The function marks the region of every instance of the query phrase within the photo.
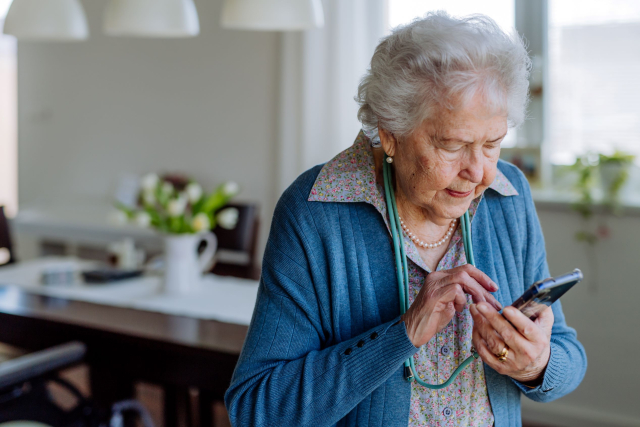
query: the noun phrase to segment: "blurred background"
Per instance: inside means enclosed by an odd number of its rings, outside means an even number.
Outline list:
[[[588,352],[589,368],[580,388],[558,401],[542,405],[523,400],[523,421],[528,426],[640,426],[640,371],[634,368],[640,348],[640,282],[637,278],[640,235],[640,3],[636,0],[298,0],[0,0],[0,15],[4,28],[0,41],[0,343],[0,396],[18,396],[0,400],[0,422],[44,399],[35,419],[51,425],[67,425],[75,419],[97,420],[122,412],[125,425],[138,419],[161,426],[229,425],[221,401],[243,342],[255,299],[261,259],[278,195],[303,171],[332,157],[352,143],[360,128],[354,94],[379,39],[394,28],[435,9],[455,15],[487,14],[506,30],[525,37],[532,60],[530,117],[521,128],[509,132],[500,156],[521,168],[529,178],[545,236],[551,274],[557,275],[580,267],[587,279],[563,299],[564,314]],[[131,410],[110,405],[134,397],[147,409],[130,402]]]

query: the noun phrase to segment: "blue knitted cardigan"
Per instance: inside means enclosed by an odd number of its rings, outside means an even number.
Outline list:
[[[407,427],[410,399],[410,384],[403,377],[402,362],[417,351],[409,339],[403,322],[399,322],[399,305],[393,252],[388,231],[379,212],[369,203],[319,203],[306,200],[321,168],[321,164],[302,174],[285,192],[277,204],[264,257],[257,302],[247,337],[225,399],[231,422],[235,426],[362,426]],[[515,187],[520,195],[505,197],[487,188],[472,223],[472,238],[477,267],[491,277],[501,288],[493,295],[505,306],[510,304],[533,282],[549,276],[544,240],[527,181],[521,172],[511,164],[499,160],[498,167]],[[566,325],[561,306],[558,302],[553,305],[555,321],[552,331],[550,359],[541,385],[531,389],[485,365],[486,382],[496,427],[521,427],[520,394],[541,403],[554,400],[574,390],[582,380],[587,364],[584,348],[577,340],[575,330]]]

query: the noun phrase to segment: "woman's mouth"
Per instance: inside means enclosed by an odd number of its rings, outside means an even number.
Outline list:
[[[458,198],[464,198],[470,195],[473,191],[474,190],[471,190],[467,192],[460,192],[451,190],[447,188],[448,189],[445,189],[450,196]]]

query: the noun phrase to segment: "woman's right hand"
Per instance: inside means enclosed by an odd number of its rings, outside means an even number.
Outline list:
[[[484,273],[470,264],[451,269],[433,272],[428,274],[420,291],[407,311],[402,318],[406,325],[408,336],[416,348],[425,344],[451,321],[456,311],[461,312],[467,302],[465,293],[470,294],[475,303],[486,302],[494,306],[497,310],[501,310],[502,306],[490,293],[498,290],[498,286]]]

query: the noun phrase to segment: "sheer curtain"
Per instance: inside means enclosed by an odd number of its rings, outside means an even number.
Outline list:
[[[370,59],[379,40],[386,32],[386,0],[324,0],[323,4],[325,16],[325,28],[297,33],[283,33],[281,66],[279,126],[279,190],[283,191],[301,172],[313,166],[327,161],[352,143],[361,127],[356,116],[358,107],[354,99],[359,81],[368,67]]]

